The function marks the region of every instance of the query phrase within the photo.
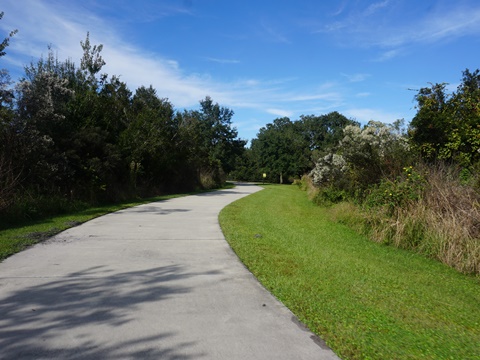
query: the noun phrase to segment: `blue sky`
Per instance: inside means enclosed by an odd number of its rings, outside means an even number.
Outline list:
[[[0,23],[0,37],[13,29],[19,30],[0,62],[0,68],[7,68],[15,81],[23,74],[23,66],[47,53],[47,45],[52,45],[60,60],[71,58],[77,65],[81,56],[81,42],[89,31],[92,44],[104,44],[103,56],[107,64],[103,70],[110,75],[119,75],[132,91],[142,85],[156,87],[159,96],[169,98],[178,110],[198,107],[198,101],[209,95],[217,102],[235,111],[233,121],[242,139],[253,139],[260,128],[278,117],[289,116],[293,121],[301,115],[322,115],[334,110],[363,123],[374,120],[390,123],[402,117],[408,123],[415,114],[414,91],[431,83],[447,82],[453,91],[458,84],[463,70],[480,68],[480,2],[476,0],[373,0],[254,0],[1,0],[0,8],[5,14]]]

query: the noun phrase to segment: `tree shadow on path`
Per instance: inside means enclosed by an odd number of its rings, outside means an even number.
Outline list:
[[[91,268],[56,278],[0,278],[0,283],[19,282],[23,284],[21,288],[7,292],[3,290],[0,294],[0,359],[129,359],[184,359],[205,357],[205,354],[192,354],[189,348],[195,344],[184,339],[173,346],[164,346],[164,339],[178,335],[170,332],[142,332],[143,337],[138,337],[134,334],[127,334],[127,340],[119,341],[118,336],[124,336],[116,331],[120,328],[130,329],[129,324],[140,321],[137,314],[142,304],[157,302],[176,296],[180,296],[192,290],[187,287],[178,285],[175,281],[198,275],[206,275],[214,273],[185,273],[180,266],[173,265],[144,270],[119,273],[115,273],[104,266]],[[99,335],[96,339],[95,331],[100,331]],[[59,343],[59,339],[66,342]]]

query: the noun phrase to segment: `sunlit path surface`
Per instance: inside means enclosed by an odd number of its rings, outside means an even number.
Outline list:
[[[217,220],[219,211],[228,203],[261,189],[252,185],[241,185],[236,188],[144,205],[101,217],[60,234],[51,240],[9,258],[0,265],[0,359],[9,359],[244,359],[336,359],[335,355],[317,338],[300,325],[288,310],[259,285],[255,278],[241,264],[224,239]]]

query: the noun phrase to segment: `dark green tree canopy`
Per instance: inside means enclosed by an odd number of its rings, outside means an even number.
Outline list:
[[[252,156],[256,161],[255,166],[259,173],[266,173],[270,181],[278,182],[299,177],[306,173],[310,172],[319,156],[328,152],[332,147],[336,146],[343,135],[343,129],[348,125],[355,125],[359,123],[349,119],[337,112],[319,116],[311,115],[302,115],[298,121],[292,121],[286,117],[276,119],[271,123],[260,129],[256,138],[252,140]]]
[[[416,96],[417,106],[417,112],[410,125],[409,132],[412,143],[424,158],[431,161],[438,159],[457,162],[463,166],[470,166],[480,159],[480,70],[471,72],[467,69],[463,73],[462,81],[457,90],[451,94],[447,92],[445,83],[433,84],[429,87],[420,89]]]
[[[60,61],[49,46],[46,56],[25,66],[25,76],[16,84],[15,101],[12,93],[7,92],[10,80],[6,72],[0,71],[0,186],[8,191],[0,192],[0,208],[11,204],[15,196],[28,191],[39,196],[56,196],[72,200],[80,199],[91,202],[116,200],[137,195],[149,195],[164,192],[219,186],[225,179],[225,174],[234,168],[236,159],[244,152],[245,141],[238,138],[236,129],[232,125],[233,111],[216,103],[209,97],[201,101],[199,110],[176,112],[169,99],[159,97],[153,87],[140,86],[133,94],[119,76],[100,73],[105,63],[102,54],[103,45],[92,45],[88,32],[85,41],[79,42],[84,52],[79,68],[71,60]],[[1,53],[9,43],[7,38],[2,44]],[[21,164],[21,168],[14,168],[13,164]]]

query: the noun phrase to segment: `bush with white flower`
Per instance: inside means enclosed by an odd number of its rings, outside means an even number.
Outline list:
[[[344,136],[338,145],[337,150],[318,159],[313,170],[310,174],[316,186],[333,186],[354,193],[380,181],[381,178],[397,177],[408,158],[409,149],[406,137],[401,130],[402,122],[398,121],[393,124],[387,124],[371,121],[364,127],[349,125],[344,128]]]

